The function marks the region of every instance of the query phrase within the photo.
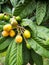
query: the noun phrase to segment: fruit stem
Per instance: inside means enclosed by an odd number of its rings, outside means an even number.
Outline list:
[[[18,25],[16,26],[22,30],[25,30],[25,28]]]
[[[26,39],[23,34],[23,31],[21,29],[21,34],[22,34],[24,39],[27,45],[27,43],[28,43]]]

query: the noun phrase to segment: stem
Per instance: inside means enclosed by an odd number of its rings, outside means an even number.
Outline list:
[[[17,29],[18,33],[18,35],[20,35],[20,31],[18,27]]]
[[[28,43],[26,39],[23,34],[23,33],[22,29],[21,32],[26,43],[27,44]]]
[[[25,28],[18,25],[17,26],[17,27],[23,30],[25,30]]]

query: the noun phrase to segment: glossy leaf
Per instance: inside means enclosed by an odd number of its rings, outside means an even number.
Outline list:
[[[10,52],[9,61],[9,65],[22,65],[22,44],[18,45],[20,44],[16,44],[16,42],[13,42],[13,44]]]
[[[34,52],[34,50],[31,50],[31,54],[34,61],[36,65],[43,65],[43,61],[42,56],[41,56]]]
[[[49,38],[49,29],[43,26],[37,26],[37,36],[42,39],[46,39],[45,40]]]
[[[12,14],[12,11],[10,7],[8,6],[3,6],[2,9],[3,12],[10,14]]]
[[[32,39],[29,39],[28,42],[33,50],[37,53],[43,57],[45,57],[49,58],[49,50],[47,50],[42,46],[39,44],[37,43],[40,43]],[[43,54],[43,52],[44,52],[44,53]]]
[[[23,48],[22,46],[23,56],[23,65],[25,65],[29,62],[30,58],[30,51],[27,49],[26,44],[27,43],[23,42]]]
[[[23,18],[29,15],[30,13],[31,15],[36,6],[36,4],[35,0],[30,0],[32,1],[28,0],[27,1],[25,0],[25,2],[23,3],[18,4],[14,10],[13,15],[18,16],[18,15],[22,17],[20,18]]]
[[[10,43],[12,40],[11,38],[7,38],[5,41],[0,44],[0,51],[1,51],[8,47]]]
[[[7,2],[7,0],[0,0],[0,4],[3,4]]]
[[[13,42],[12,40],[8,48],[6,55],[5,61],[5,65],[9,65],[9,57],[11,49]]]
[[[36,12],[36,20],[38,25],[40,25],[42,23],[44,16],[45,18],[46,10],[46,3],[44,2],[45,3],[41,2],[39,2],[37,3]]]

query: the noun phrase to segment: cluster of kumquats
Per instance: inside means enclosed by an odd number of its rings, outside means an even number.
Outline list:
[[[21,43],[23,41],[23,36],[25,40],[31,37],[31,34],[29,30],[26,29],[18,24],[19,21],[21,21],[21,17],[20,16],[12,16],[11,18],[9,15],[6,14],[2,14],[2,13],[0,14],[0,20],[4,19],[3,20],[9,20],[9,23],[3,26],[3,31],[2,31],[2,35],[3,37],[8,37],[9,35],[10,37],[15,37],[15,41],[16,43]],[[30,48],[29,44],[26,42],[27,43],[27,47]],[[18,33],[17,33],[17,35],[16,35],[16,31],[15,30],[17,30]],[[16,36],[16,37],[15,36]]]

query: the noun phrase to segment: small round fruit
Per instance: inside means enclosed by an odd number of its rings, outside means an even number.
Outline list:
[[[23,39],[21,35],[17,35],[15,39],[16,43],[21,43]]]
[[[12,21],[11,24],[12,26],[16,27],[18,23],[16,22],[18,21]]]
[[[4,15],[4,20],[9,20],[10,19],[9,15]]]
[[[17,21],[21,21],[21,17],[19,16],[17,16],[16,19]]]
[[[12,29],[12,25],[11,24],[7,24],[3,26],[3,30],[8,31],[10,31]]]
[[[11,21],[15,22],[16,22],[16,21],[15,17],[11,18],[10,17],[10,22],[13,22]]]
[[[7,31],[3,31],[2,34],[3,37],[5,37],[9,36],[9,33]]]
[[[30,31],[26,30],[24,32],[24,37],[26,38],[30,38],[31,36],[31,35]]]
[[[0,13],[0,20],[2,20],[4,16],[4,14]]]
[[[26,43],[26,47],[29,49],[31,49],[31,47],[29,43]]]
[[[11,36],[9,37],[14,37],[16,33],[15,32],[14,30],[11,30],[9,34]]]
[[[16,26],[18,23],[15,18],[10,18],[10,21],[13,26]]]

